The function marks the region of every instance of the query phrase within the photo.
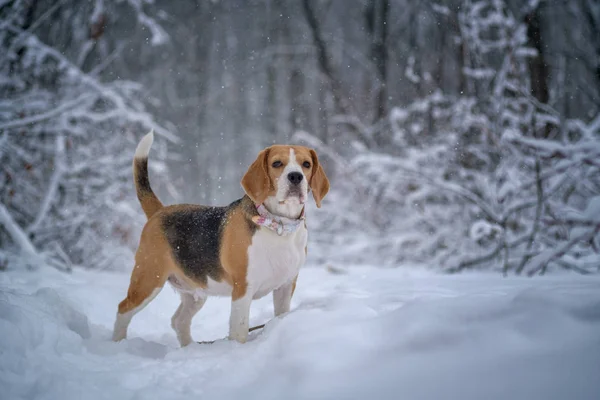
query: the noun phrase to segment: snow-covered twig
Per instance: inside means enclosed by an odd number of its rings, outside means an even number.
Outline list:
[[[62,103],[60,106],[42,113],[16,120],[0,123],[0,131],[26,126],[38,123],[58,117],[62,115],[66,112],[77,108],[84,107],[89,104],[97,96],[92,94],[87,93],[76,98],[76,99]]]
[[[505,241],[500,241],[494,249],[488,253],[482,256],[468,260],[462,261],[456,266],[446,269],[446,272],[451,273],[455,273],[460,272],[466,269],[474,267],[481,264],[486,263],[491,261],[499,255],[502,250],[506,245]]]
[[[589,230],[578,235],[554,249],[549,249],[537,255],[530,260],[530,264],[531,268],[528,273],[529,276],[533,276],[537,273],[544,273],[549,263],[561,258],[563,256],[572,248],[579,243],[588,241],[600,232],[600,224],[597,224],[593,230]]]
[[[49,182],[48,189],[40,207],[37,216],[31,225],[27,228],[27,232],[31,233],[36,231],[46,216],[49,209],[52,203],[55,199],[56,195],[62,176],[66,169],[65,143],[64,135],[60,134],[56,136],[55,143],[54,170]]]
[[[28,261],[34,262],[34,263],[41,260],[40,256],[34,245],[32,244],[24,230],[15,222],[8,210],[1,202],[0,204],[0,224],[9,234],[15,243],[19,248]]]
[[[527,243],[525,252],[520,263],[515,271],[518,275],[522,272],[530,258],[530,251],[533,245],[540,226],[540,220],[542,215],[544,194],[543,191],[543,182],[541,179],[541,165],[539,160],[536,160],[535,164],[536,180],[536,193],[537,201],[535,215],[531,232]]]

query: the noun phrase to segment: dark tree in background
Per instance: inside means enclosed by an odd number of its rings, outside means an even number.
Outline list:
[[[226,203],[242,195],[238,180],[259,149],[274,143],[302,142],[318,149],[331,176],[334,189],[323,209],[314,212],[313,262],[372,263],[390,265],[418,262],[452,271],[488,267],[533,274],[558,266],[586,273],[598,270],[600,102],[600,4],[592,0],[435,0],[352,0],[148,1],[0,0],[0,235],[2,266],[27,256],[31,265],[48,262],[56,266],[121,267],[114,254],[128,254],[142,221],[131,183],[130,162],[136,141],[152,126],[159,133],[152,155],[151,178],[164,202]]]

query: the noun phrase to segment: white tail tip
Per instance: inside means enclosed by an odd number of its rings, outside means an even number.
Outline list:
[[[135,158],[141,159],[142,158],[148,158],[148,155],[153,142],[154,136],[154,131],[152,130],[142,138],[139,143],[136,149],[135,154]]]

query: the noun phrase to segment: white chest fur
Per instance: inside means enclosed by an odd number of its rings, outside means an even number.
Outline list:
[[[254,235],[248,251],[248,270],[247,274],[248,290],[252,291],[255,299],[262,297],[285,284],[290,282],[297,276],[299,269],[305,261],[306,254],[305,250],[307,242],[307,231],[303,224],[296,232],[286,236],[280,236],[266,228],[260,228]]]

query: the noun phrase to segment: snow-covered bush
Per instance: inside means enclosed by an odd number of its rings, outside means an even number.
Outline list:
[[[16,256],[30,266],[37,266],[47,262],[61,269],[68,269],[74,264],[90,267],[112,267],[119,256],[127,254],[137,240],[135,233],[141,217],[136,205],[131,176],[131,159],[137,136],[153,128],[164,137],[174,142],[177,138],[159,124],[145,111],[143,90],[137,83],[121,80],[103,81],[97,76],[104,65],[84,67],[76,58],[89,51],[102,33],[103,7],[114,7],[117,2],[98,2],[91,6],[69,8],[73,23],[70,27],[73,41],[68,57],[53,40],[59,34],[46,25],[48,16],[62,5],[60,1],[38,16],[30,2],[15,0],[0,4],[0,147],[0,254],[9,266]],[[166,139],[157,145],[158,151],[153,167],[161,168],[160,160],[166,156]],[[158,35],[162,32],[147,15],[141,14],[152,35]]]
[[[336,204],[341,201],[342,206],[332,210],[322,210],[319,214],[324,223],[319,227],[343,243],[356,241],[355,251],[345,252],[342,258],[334,253],[320,254],[321,258],[361,263],[374,260],[390,265],[405,261],[441,266],[447,271],[456,272],[471,268],[496,268],[508,272],[544,273],[550,265],[584,273],[598,271],[600,258],[597,254],[600,226],[600,216],[594,213],[600,189],[600,115],[588,123],[577,120],[564,120],[556,110],[532,96],[528,62],[538,54],[529,47],[525,25],[514,16],[501,0],[467,2],[459,14],[461,40],[467,52],[464,73],[468,91],[460,96],[446,95],[439,90],[406,106],[391,109],[386,126],[364,128],[359,136],[352,135],[351,153],[341,141],[327,145],[303,132],[296,137],[316,146],[331,159],[345,179],[336,179]],[[377,135],[392,138],[383,146],[373,146],[374,141],[362,142],[358,137]]]

